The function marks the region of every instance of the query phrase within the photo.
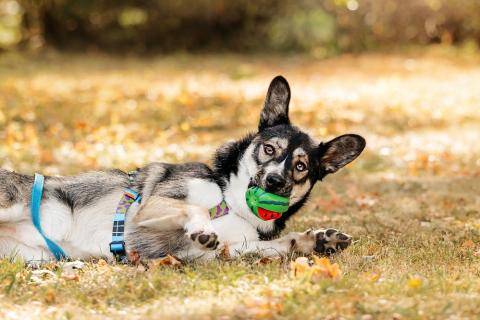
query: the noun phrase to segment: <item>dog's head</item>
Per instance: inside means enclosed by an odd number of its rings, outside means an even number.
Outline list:
[[[306,197],[315,183],[326,175],[335,172],[352,161],[361,153],[365,146],[365,141],[361,136],[352,134],[343,135],[325,143],[316,143],[309,135],[290,123],[289,114],[290,89],[286,80],[278,75],[270,84],[263,109],[260,116],[258,131],[251,143],[252,157],[256,165],[256,172],[250,177],[250,186],[254,185],[274,194],[289,197],[291,206]]]

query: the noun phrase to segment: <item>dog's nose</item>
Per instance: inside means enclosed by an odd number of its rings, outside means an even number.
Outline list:
[[[269,174],[266,178],[266,183],[267,191],[271,191],[273,192],[277,191],[284,186],[286,181],[285,180],[281,175],[272,173],[273,174]]]

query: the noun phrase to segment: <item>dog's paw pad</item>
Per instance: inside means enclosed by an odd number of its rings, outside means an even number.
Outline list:
[[[204,231],[200,231],[200,232],[193,233],[190,235],[190,239],[202,247],[203,247],[214,250],[218,247],[219,243],[217,234],[213,233],[205,233]]]
[[[319,254],[323,254],[330,255],[345,249],[350,245],[352,241],[352,237],[335,229],[329,229],[323,230],[319,230],[315,231],[315,246],[314,251]]]

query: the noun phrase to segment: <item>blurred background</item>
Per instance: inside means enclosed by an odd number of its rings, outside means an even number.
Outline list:
[[[315,186],[312,196],[299,214],[289,222],[288,231],[331,226],[353,235],[356,244],[334,259],[340,262],[346,281],[309,285],[289,282],[286,270],[270,263],[208,265],[199,271],[162,273],[161,279],[137,271],[105,273],[70,281],[64,279],[37,287],[19,267],[0,267],[0,319],[42,318],[136,318],[175,318],[201,314],[215,318],[248,317],[256,307],[244,301],[246,291],[258,297],[258,319],[280,314],[280,318],[413,319],[479,319],[480,253],[480,0],[191,0],[47,0],[0,0],[0,168],[32,174],[66,175],[112,167],[128,170],[153,162],[210,161],[215,149],[222,143],[255,130],[270,80],[280,73],[288,79],[292,92],[290,114],[292,122],[310,132],[320,142],[342,134],[356,133],[366,137],[367,147],[357,160]],[[108,284],[119,284],[117,290]]]
[[[94,168],[115,166],[127,169],[153,161],[207,160],[221,141],[238,137],[255,128],[269,81],[277,74],[283,74],[291,83],[293,94],[291,109],[293,121],[309,129],[322,141],[346,132],[356,132],[367,136],[369,148],[353,168],[365,172],[385,175],[406,174],[410,175],[477,174],[479,170],[478,145],[474,143],[478,136],[480,90],[479,86],[480,2],[473,0],[450,1],[446,0],[288,0],[232,1],[216,0],[180,1],[103,0],[0,0],[0,108],[1,166],[29,173],[40,169],[53,174],[66,174]]]
[[[25,48],[36,49],[47,46],[63,50],[98,50],[116,53],[147,53],[180,51],[232,51],[255,52],[259,51],[306,52],[321,57],[347,52],[356,52],[414,44],[421,45],[436,43],[477,46],[480,40],[480,2],[473,0],[405,0],[401,1],[389,0],[380,1],[372,0],[265,0],[253,1],[235,0],[231,1],[219,0],[178,1],[104,0],[0,0],[0,47],[5,48]]]

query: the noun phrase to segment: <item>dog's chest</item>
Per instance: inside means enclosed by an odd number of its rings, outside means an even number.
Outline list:
[[[258,240],[258,232],[254,226],[247,219],[240,217],[234,208],[230,208],[229,214],[213,220],[212,221],[213,226],[221,241],[237,241],[238,239],[247,240]],[[193,179],[188,182],[188,193],[187,202],[193,205],[197,205],[207,209],[217,206],[223,199],[223,195],[221,189],[216,183],[201,179]]]

